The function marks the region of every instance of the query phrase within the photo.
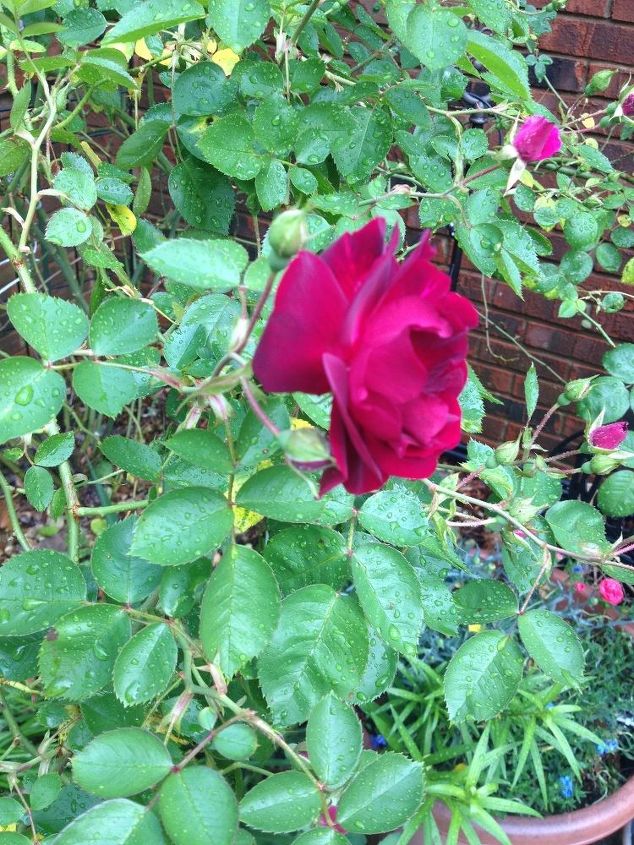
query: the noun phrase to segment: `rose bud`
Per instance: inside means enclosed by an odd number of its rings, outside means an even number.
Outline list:
[[[588,438],[590,446],[603,451],[612,451],[618,449],[627,437],[628,425],[625,421],[621,421],[600,426],[590,431]]]
[[[584,89],[585,96],[591,96],[599,93],[607,89],[615,73],[615,70],[604,69],[594,74]]]
[[[540,161],[557,154],[561,149],[562,145],[560,131],[556,125],[540,115],[534,115],[529,117],[521,124],[514,137],[512,143],[519,157],[525,162]]]
[[[570,382],[566,385],[564,393],[565,397],[572,402],[577,402],[583,399],[590,391],[592,384],[592,378],[586,378],[582,379],[577,379]]]
[[[589,473],[597,475],[607,475],[614,471],[620,464],[619,460],[614,458],[607,454],[596,454],[590,459]]]
[[[519,452],[519,439],[514,441],[508,441],[501,444],[495,449],[495,456],[498,464],[503,465],[512,464],[517,459]]]
[[[323,469],[332,463],[327,441],[325,435],[316,428],[310,427],[284,431],[279,434],[278,439],[287,457],[297,466],[301,469],[308,471]]]
[[[577,582],[574,586],[574,590],[575,594],[580,595],[578,596],[584,597],[588,594],[589,588],[587,584],[583,582]]]
[[[620,604],[623,602],[625,595],[623,585],[618,581],[611,578],[604,578],[599,585],[599,592],[602,599],[606,602],[615,606]]]
[[[273,221],[268,231],[268,243],[276,259],[289,259],[296,255],[304,246],[308,238],[308,232],[305,213],[299,209],[290,209],[278,215]]]
[[[634,91],[625,98],[621,105],[622,114],[628,117],[634,116]]]
[[[426,478],[434,472],[440,455],[461,441],[459,396],[467,380],[467,331],[477,325],[477,312],[466,298],[451,291],[451,278],[431,262],[433,252],[425,238],[402,264],[395,260],[398,232],[385,244],[385,219],[376,218],[358,231],[344,234],[319,256],[303,250],[292,262],[281,279],[274,306],[253,359],[254,375],[268,392],[322,394],[333,393],[333,405],[329,437],[333,465],[323,473],[320,490],[322,495],[341,482],[351,493],[360,494],[379,489],[389,477]]]

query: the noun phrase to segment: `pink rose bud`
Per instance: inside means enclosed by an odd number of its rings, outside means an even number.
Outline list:
[[[630,93],[625,99],[622,104],[621,108],[624,115],[629,117],[634,116],[634,93]]]
[[[599,592],[603,600],[612,605],[618,605],[622,603],[624,599],[624,590],[622,584],[616,580],[611,578],[604,578],[599,585]]]
[[[588,592],[588,585],[583,582],[577,582],[574,586],[574,591],[576,595],[582,596],[586,596]]]
[[[333,829],[340,833],[346,833],[347,831],[340,825],[336,823],[337,809],[335,806],[330,806],[328,809],[328,814],[331,822],[335,823],[332,825]],[[322,814],[319,820],[319,825],[325,827],[331,826]]]
[[[597,427],[591,431],[588,439],[591,446],[599,449],[608,450],[615,450],[623,443],[627,435],[628,423],[621,421]]]
[[[556,125],[540,115],[535,115],[526,119],[520,126],[512,142],[520,158],[525,162],[539,161],[557,154],[561,149],[562,145],[560,131]]]

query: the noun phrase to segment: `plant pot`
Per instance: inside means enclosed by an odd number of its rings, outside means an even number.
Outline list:
[[[509,816],[500,823],[514,845],[588,845],[596,842],[621,828],[634,818],[634,778],[632,778],[611,796],[588,807],[568,813],[546,817],[539,819],[529,817]],[[434,816],[442,834],[446,835],[450,822],[450,812],[446,805],[440,802],[434,807]],[[499,845],[498,841],[476,827],[483,845]],[[411,841],[411,845],[427,845],[423,841],[421,831],[418,831]],[[461,837],[459,841],[460,845],[467,845],[467,841]]]

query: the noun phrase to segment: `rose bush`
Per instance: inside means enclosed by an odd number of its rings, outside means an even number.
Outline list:
[[[424,631],[435,641],[464,634],[434,699],[464,732],[507,711],[535,667],[559,689],[584,684],[584,654],[573,627],[539,602],[552,569],[570,559],[594,582],[632,584],[632,540],[620,521],[634,514],[631,437],[624,425],[634,386],[631,345],[610,339],[600,320],[625,308],[633,277],[632,182],[600,148],[591,128],[629,137],[631,85],[596,116],[584,99],[554,115],[532,96],[528,68],[543,80],[549,61],[537,48],[557,9],[470,0],[459,6],[386,0],[369,10],[363,2],[270,0],[6,0],[0,4],[0,54],[12,103],[9,123],[0,134],[0,177],[4,194],[0,240],[11,275],[0,289],[18,353],[0,357],[0,488],[12,537],[0,571],[1,771],[0,842],[66,845],[178,845],[280,843],[335,845],[403,827],[402,843],[430,820],[436,797],[451,805],[454,831],[476,839],[475,822],[506,841],[492,814],[531,810],[491,793],[484,744],[470,754],[469,783],[437,788],[447,772],[442,762],[410,746],[407,757],[378,742],[364,749],[361,710],[389,690],[401,655],[415,661]],[[496,325],[456,291],[433,259],[433,237],[449,230],[475,268],[522,296],[527,289],[556,302],[560,318],[592,328],[608,344],[601,375],[565,383],[555,402],[540,398],[540,374],[552,367],[534,355],[524,377],[526,412],[517,440],[491,444],[478,437],[492,394],[466,362],[469,329]],[[481,528],[495,532],[502,556],[495,578],[464,563],[463,536]],[[576,413],[583,433],[564,455],[549,455],[540,440],[545,426],[558,413]],[[609,291],[593,287],[594,267],[620,274],[625,287]],[[611,83],[602,70],[589,84],[588,96]],[[489,86],[490,100],[472,99],[475,84]],[[429,236],[406,230],[413,214]],[[553,260],[552,230],[566,246]],[[463,452],[447,455],[463,436]]]

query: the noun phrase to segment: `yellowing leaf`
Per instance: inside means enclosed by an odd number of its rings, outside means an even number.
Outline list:
[[[129,62],[134,52],[134,46],[130,43],[125,43],[122,42],[118,43],[113,43],[108,46],[112,49],[115,49],[121,52],[126,58]]]
[[[207,52],[209,55],[213,55],[216,51],[218,46],[216,41],[212,39],[210,39],[207,43],[206,48]]]
[[[531,188],[539,184],[532,175],[529,170],[524,170],[521,174],[519,178],[520,182],[527,187]]]
[[[621,280],[623,284],[630,285],[634,285],[634,258],[631,258],[627,263],[624,268]]]
[[[632,219],[627,215],[620,215],[617,217],[617,221],[621,227],[625,228],[629,228],[632,223]]]
[[[312,428],[313,426],[308,421],[295,417],[290,418],[291,429],[294,430],[305,428]]]
[[[118,227],[124,236],[129,236],[134,232],[137,226],[137,220],[133,212],[127,206],[106,204],[106,208],[111,218]]]
[[[145,40],[146,39],[139,39],[134,46],[134,53],[140,58],[146,61],[150,61],[156,58],[150,51]],[[165,45],[162,55],[164,58],[158,63],[164,66],[169,67],[171,63],[171,55],[174,50],[174,44]]]
[[[217,50],[212,57],[212,62],[216,63],[224,72],[226,76],[230,76],[235,66],[240,60],[240,56],[232,50],[228,48]]]
[[[585,128],[590,129],[594,128],[596,124],[594,118],[590,117],[589,117],[582,119],[582,123]]]
[[[586,138],[584,143],[594,149],[598,149],[598,143],[596,139],[594,138]]]

